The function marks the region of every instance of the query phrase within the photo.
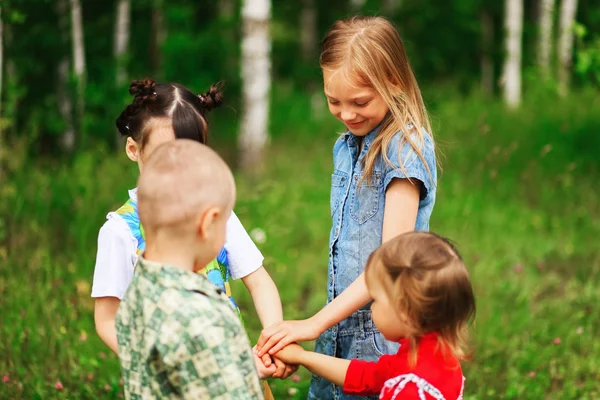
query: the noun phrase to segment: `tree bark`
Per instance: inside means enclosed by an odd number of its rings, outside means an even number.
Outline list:
[[[72,39],[73,53],[73,63],[74,73],[77,83],[77,123],[79,134],[79,141],[82,146],[86,146],[86,138],[83,120],[85,105],[84,99],[85,85],[85,61],[83,27],[81,6],[79,0],[70,0],[71,10]]]
[[[69,88],[69,78],[70,62],[68,52],[65,52],[59,62],[57,70],[57,97],[59,112],[65,126],[64,131],[61,136],[59,142],[63,149],[69,153],[74,150],[75,140],[75,135],[73,123],[73,108],[71,96]],[[69,18],[67,0],[58,0],[56,4],[56,9],[59,21],[58,24],[61,40],[66,47],[69,39]]]
[[[503,75],[504,97],[508,107],[515,108],[519,106],[521,98],[521,72],[522,50],[523,6],[523,0],[505,0],[505,58]]]
[[[492,56],[492,52],[494,40],[494,28],[493,19],[489,11],[483,10],[480,15],[482,36],[481,63],[481,89],[484,94],[491,97],[493,95],[494,87],[494,65]]]
[[[382,0],[381,3],[381,10],[384,16],[389,17],[394,17],[401,5],[401,0]]]
[[[119,0],[117,6],[117,10],[114,37],[113,53],[116,64],[116,83],[119,88],[124,84],[127,78],[125,58],[128,49],[130,29],[130,0]]]
[[[317,35],[317,13],[316,11],[315,0],[302,0],[302,9],[300,19],[301,49],[303,61],[306,63],[314,62],[316,57],[318,40]]]
[[[3,39],[3,30],[2,11],[2,7],[0,4],[0,180],[3,175],[3,158],[2,156],[4,152],[3,125],[3,120],[2,116],[3,114],[2,91],[3,65],[3,50],[4,46]]]
[[[555,0],[539,0],[539,21],[538,44],[537,48],[538,64],[541,73],[544,78],[549,78],[550,74],[551,45],[552,41],[553,23]]]
[[[160,80],[162,77],[162,48],[166,35],[166,31],[164,22],[163,7],[163,0],[153,0],[152,17],[152,22],[151,20],[152,29],[150,41],[150,56],[153,74],[155,80]]]
[[[562,0],[560,10],[560,14],[558,46],[558,53],[559,65],[557,77],[559,94],[563,96],[567,94],[569,89],[571,77],[572,58],[574,34],[573,29],[575,20],[575,16],[577,8],[577,0]]]
[[[271,41],[269,31],[269,24],[271,8],[271,0],[244,0],[242,9],[243,29],[241,69],[243,88],[243,113],[239,139],[241,155],[241,166],[252,170],[258,168],[266,144],[268,140],[268,126],[271,64],[270,59]]]

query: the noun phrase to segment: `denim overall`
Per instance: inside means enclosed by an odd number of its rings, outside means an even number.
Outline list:
[[[421,150],[431,174],[409,144],[405,143],[400,147],[402,137],[400,132],[395,135],[387,150],[387,156],[394,166],[390,166],[381,155],[377,158],[372,177],[364,180],[359,190],[358,185],[363,173],[362,161],[378,132],[377,128],[364,137],[361,150],[361,138],[348,132],[340,136],[336,142],[333,150],[334,170],[331,188],[331,204],[332,226],[329,245],[328,286],[328,303],[341,293],[364,271],[368,257],[381,243],[386,189],[394,178],[410,178],[418,180],[421,184],[420,199],[415,231],[428,231],[430,217],[435,203],[437,175],[433,141],[427,132]],[[369,303],[337,325],[330,328],[319,337],[316,344],[316,352],[345,359],[357,359],[375,361],[384,354],[395,354],[399,347],[398,343],[386,341],[373,323]],[[326,400],[331,399],[360,399],[365,397],[348,396],[339,388],[322,378],[313,375],[309,392],[308,399]],[[400,169],[400,158],[403,162],[404,170]]]

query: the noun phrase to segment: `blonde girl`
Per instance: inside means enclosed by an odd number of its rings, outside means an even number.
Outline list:
[[[436,196],[436,158],[430,124],[418,85],[407,58],[401,38],[391,23],[382,17],[356,17],[335,22],[323,40],[320,60],[324,81],[324,89],[330,112],[345,125],[346,132],[339,137],[333,148],[334,171],[331,180],[331,205],[332,227],[330,235],[329,252],[327,306],[307,320],[281,322],[264,330],[257,345],[258,355],[274,354],[290,343],[318,338],[316,352],[347,359],[358,358],[374,361],[384,354],[395,354],[399,343],[387,341],[374,325],[369,305],[372,299],[365,284],[364,269],[369,255],[384,242],[402,233],[413,231],[427,231]],[[351,399],[336,386],[317,376],[313,376],[308,399]]]

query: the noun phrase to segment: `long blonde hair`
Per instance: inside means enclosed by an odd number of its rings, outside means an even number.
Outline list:
[[[386,296],[394,306],[399,316],[406,321],[406,337],[410,342],[410,363],[415,365],[419,340],[427,333],[437,332],[439,342],[459,360],[468,358],[467,346],[468,338],[468,324],[474,318],[476,309],[474,294],[467,270],[459,253],[448,240],[432,233],[420,232],[410,232],[398,236],[386,242],[373,252],[368,260],[365,272],[366,286],[370,287],[375,280],[381,284]]]
[[[387,151],[396,133],[402,130],[399,152],[401,156],[404,144],[408,143],[426,167],[431,181],[435,184],[432,173],[422,153],[425,140],[423,128],[432,136],[429,118],[416,79],[410,66],[400,35],[389,21],[381,17],[357,17],[336,21],[323,39],[320,65],[323,70],[335,71],[344,74],[350,84],[371,87],[381,95],[389,109],[389,114],[383,122],[378,134],[372,143],[364,159],[364,174],[361,180],[369,179],[373,173],[377,157],[382,154],[385,162],[394,167],[387,155]],[[406,172],[407,160],[399,160],[401,172]]]

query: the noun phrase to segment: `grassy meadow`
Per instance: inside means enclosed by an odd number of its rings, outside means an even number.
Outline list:
[[[476,290],[478,310],[472,331],[473,359],[464,364],[466,380],[465,399],[600,399],[600,289],[600,254],[597,241],[600,234],[600,162],[600,97],[595,91],[580,91],[563,100],[547,95],[531,95],[519,110],[510,112],[502,104],[475,96],[464,98],[442,91],[428,95],[442,169],[431,230],[454,239],[465,258]],[[17,142],[5,156],[11,172],[7,180],[0,182],[0,367],[0,399],[110,399],[122,397],[118,360],[95,334],[90,293],[95,258],[97,234],[107,212],[120,206],[127,198],[127,189],[135,186],[137,167],[121,152],[117,154],[104,148],[79,153],[70,160],[32,159],[23,155],[28,144]],[[332,145],[341,126],[328,115],[310,115],[310,98],[279,88],[275,94],[271,127],[273,138],[261,172],[252,176],[236,169],[238,192],[236,212],[266,257],[265,265],[279,287],[286,319],[305,318],[322,308],[326,298],[327,250],[330,223],[329,202]],[[231,164],[236,165],[234,134],[238,114],[232,109],[216,110],[212,132],[214,146]],[[305,399],[310,377],[302,368],[292,380],[270,382],[277,399]],[[242,309],[251,342],[256,340],[261,329],[248,294],[238,281],[232,290]]]

